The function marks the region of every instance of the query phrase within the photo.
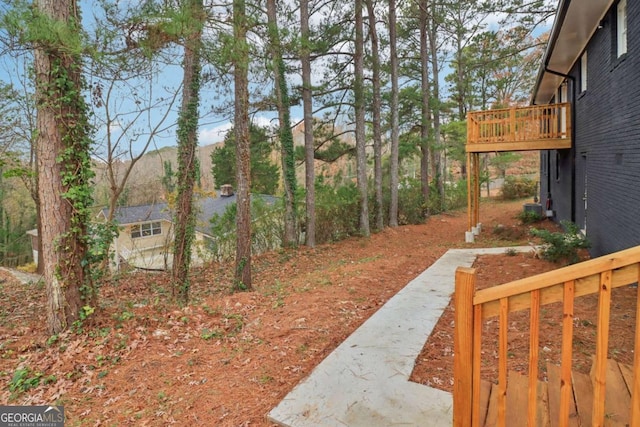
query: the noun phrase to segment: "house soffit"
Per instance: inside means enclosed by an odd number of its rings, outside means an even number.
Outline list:
[[[598,28],[600,23],[613,3],[613,0],[561,0],[558,9],[543,62],[534,91],[532,100],[534,104],[545,104],[550,102],[564,78],[546,71],[551,70],[565,75],[569,73],[573,65],[577,61],[595,32]],[[566,8],[566,13],[562,14],[563,8]]]

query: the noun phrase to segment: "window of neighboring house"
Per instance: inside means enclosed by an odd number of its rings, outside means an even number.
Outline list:
[[[627,0],[620,0],[618,3],[616,13],[616,52],[618,58],[626,53],[627,53]]]
[[[580,91],[583,92],[587,90],[587,52],[585,51],[581,57],[580,64]]]
[[[153,222],[149,223],[145,223],[131,226],[131,238],[135,238],[146,237],[154,235],[158,235],[162,233],[162,229],[161,222]]]

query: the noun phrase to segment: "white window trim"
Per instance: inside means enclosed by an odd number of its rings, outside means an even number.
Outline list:
[[[616,17],[617,17],[616,34],[616,40],[617,58],[627,53],[627,0],[620,0],[618,3]]]
[[[144,223],[133,225],[131,226],[131,230],[130,234],[132,239],[136,239],[140,238],[149,237],[162,234],[162,223],[159,221],[155,221],[153,222]]]
[[[587,56],[587,51],[586,51],[582,54],[581,58],[580,67],[580,92],[585,92],[587,89],[587,79],[588,75],[587,66],[588,61]]]

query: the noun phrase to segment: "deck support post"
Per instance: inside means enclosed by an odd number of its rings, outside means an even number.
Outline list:
[[[472,193],[471,188],[472,190],[471,182],[472,178],[471,163],[471,153],[467,153],[466,157],[466,161],[467,195],[467,202],[468,226],[467,231],[471,231],[473,226],[472,221],[473,223],[472,216]]]
[[[474,313],[473,298],[476,280],[474,268],[459,267],[455,274],[455,292],[454,296],[455,304],[454,361],[454,379],[453,426],[458,427],[470,427],[472,423],[473,399],[473,359]]]
[[[474,183],[474,202],[475,200],[474,209],[474,213],[473,226],[477,226],[480,221],[479,217],[480,217],[480,162],[480,153],[474,153],[473,157]]]

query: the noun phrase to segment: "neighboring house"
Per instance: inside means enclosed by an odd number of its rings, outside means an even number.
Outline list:
[[[150,205],[123,207],[118,207],[114,218],[120,228],[119,236],[114,242],[112,249],[116,255],[114,260],[117,269],[122,261],[133,267],[152,270],[163,270],[171,267],[173,244],[173,217],[167,204],[162,202]],[[197,211],[196,232],[196,243],[212,238],[210,219],[216,214],[222,215],[228,206],[236,202],[236,196],[232,190],[227,188],[220,191],[220,197],[209,197],[197,200],[195,207]],[[193,250],[192,264],[199,265],[203,260],[200,251]],[[107,217],[108,209],[104,208],[97,217],[103,220]],[[269,203],[273,203],[276,199],[271,196],[260,196]]]
[[[541,151],[541,204],[548,209],[555,221],[568,220],[578,224],[592,243],[592,256],[603,255],[640,244],[640,132],[640,2],[635,0],[603,1],[561,0],[542,65],[533,93],[533,103],[540,105],[569,102],[571,107],[572,148]]]
[[[173,226],[171,214],[166,203],[162,202],[155,204],[139,206],[118,207],[113,218],[119,226],[119,235],[114,241],[112,247],[114,254],[114,261],[116,269],[124,262],[133,267],[147,269],[166,269],[170,261],[168,255],[170,251],[170,245],[173,239]],[[105,208],[98,215],[99,220],[106,220],[109,210]]]

